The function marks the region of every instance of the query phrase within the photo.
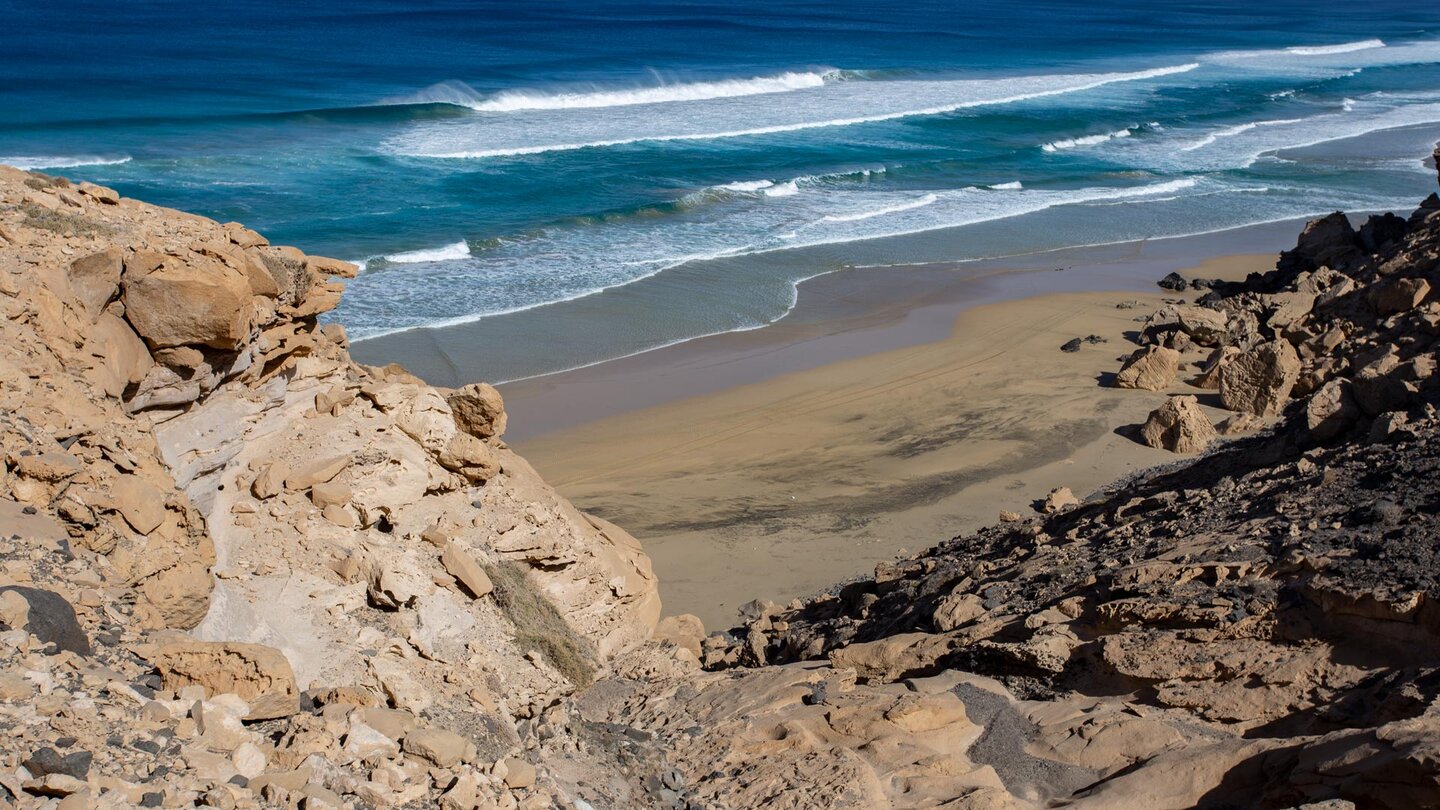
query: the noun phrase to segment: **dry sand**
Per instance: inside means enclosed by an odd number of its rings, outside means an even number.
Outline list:
[[[864,573],[881,561],[995,521],[999,510],[1027,511],[1052,488],[1066,485],[1082,496],[1122,476],[1176,457],[1138,444],[1116,431],[1139,423],[1166,398],[1162,393],[1120,390],[1102,384],[1134,346],[1124,337],[1168,295],[1151,284],[1150,292],[1084,292],[1038,296],[952,311],[950,333],[942,339],[857,356],[553,430],[517,442],[518,448],[555,487],[579,506],[623,525],[641,539],[655,563],[667,614],[695,613],[712,629],[731,625],[737,606],[757,596],[783,602]],[[572,415],[590,385],[602,384],[592,375],[569,389],[555,377],[507,391],[511,413],[524,414],[541,400],[563,403]],[[1211,259],[1181,275],[1235,278],[1273,266],[1273,253]],[[690,361],[648,370],[651,380],[678,373],[707,374]],[[1065,354],[1058,349],[1066,340],[1095,334],[1108,341]],[[743,356],[713,361],[716,375],[724,363],[762,363],[766,353],[751,346]],[[853,332],[843,331],[814,339],[805,352],[823,357],[826,344]]]

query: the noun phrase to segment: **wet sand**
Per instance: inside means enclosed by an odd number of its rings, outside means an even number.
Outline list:
[[[1229,241],[1268,251],[1201,259],[1194,254],[1219,242],[1093,249],[1064,264],[1053,254],[1030,259],[1031,267],[930,267],[878,269],[826,275],[803,287],[796,312],[771,328],[708,338],[614,362],[503,386],[513,431],[507,438],[557,489],[581,507],[626,527],[642,541],[655,563],[666,613],[695,613],[711,628],[729,626],[739,605],[757,596],[783,602],[868,572],[876,563],[992,522],[1002,508],[1024,513],[1053,487],[1068,486],[1081,496],[1138,469],[1174,459],[1121,435],[1163,401],[1166,394],[1118,390],[1102,384],[1133,347],[1124,337],[1168,295],[1153,282],[1173,268],[1188,277],[1237,278],[1273,267],[1274,253],[1295,233],[1293,224]],[[1106,341],[1063,354],[1062,343],[1094,334]]]

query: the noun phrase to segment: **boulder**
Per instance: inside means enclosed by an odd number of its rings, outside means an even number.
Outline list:
[[[1312,439],[1321,442],[1330,440],[1348,429],[1362,414],[1354,399],[1349,381],[1341,379],[1333,379],[1321,386],[1306,403],[1306,427]]]
[[[26,631],[45,644],[53,644],[57,651],[66,651],[86,657],[92,654],[91,644],[77,617],[74,609],[64,597],[52,591],[26,586],[13,585],[0,587],[0,623],[11,629]]]
[[[1409,408],[1414,403],[1416,392],[1405,378],[1405,371],[1397,355],[1391,352],[1365,365],[1353,377],[1352,393],[1355,401],[1367,415],[1373,416]]]
[[[1217,345],[1226,334],[1227,324],[1227,316],[1224,312],[1200,306],[1184,306],[1176,308],[1176,322],[1185,333],[1190,336],[1195,343],[1209,347]]]
[[[485,383],[474,383],[460,388],[448,396],[447,400],[453,412],[454,421],[460,429],[473,436],[483,439],[502,435],[506,427],[507,419],[501,395],[493,386]]]
[[[85,346],[86,353],[96,359],[93,365],[96,373],[95,382],[111,397],[121,397],[129,385],[140,383],[154,366],[154,361],[144,343],[125,321],[108,312],[100,314],[91,330],[89,339]]]
[[[311,499],[313,504],[322,509],[334,506],[343,506],[351,501],[352,491],[349,486],[333,481],[314,484],[311,490]]]
[[[1080,501],[1068,487],[1060,487],[1050,491],[1044,500],[1042,509],[1048,515],[1079,506]]]
[[[455,541],[450,541],[445,545],[440,558],[445,570],[461,584],[467,592],[477,599],[483,597],[493,592],[493,584],[484,570],[464,548]]]
[[[291,666],[284,654],[272,647],[238,642],[209,642],[179,640],[159,643],[147,657],[159,672],[165,689],[175,690],[194,685],[204,687],[210,695],[233,693],[248,702],[250,709],[246,719],[252,721],[290,716],[299,710],[299,693]]]
[[[1178,292],[1186,290],[1189,285],[1186,279],[1181,276],[1178,273],[1172,272],[1157,282],[1157,285],[1164,289]]]
[[[145,274],[134,274],[128,267],[124,277],[124,299],[126,318],[151,347],[201,345],[226,350],[237,349],[248,337],[256,316],[250,283],[244,274],[217,261],[192,256],[188,262],[166,257],[161,266]]]
[[[1219,367],[1219,391],[1222,402],[1227,409],[1261,415],[1272,415],[1279,412],[1287,400],[1300,374],[1301,364],[1294,347],[1284,340],[1265,343],[1231,358]]]
[[[464,756],[469,743],[467,739],[458,734],[444,729],[426,728],[417,728],[406,734],[403,741],[403,750],[407,753],[417,756],[443,768],[450,767],[459,763]]]
[[[1164,390],[1174,384],[1180,363],[1180,352],[1161,346],[1151,346],[1133,353],[1116,375],[1115,384],[1121,388],[1157,391]]]
[[[257,498],[263,500],[274,497],[284,490],[284,483],[286,478],[290,473],[288,466],[278,460],[265,466],[255,478],[251,485],[251,492]]]
[[[123,265],[123,250],[113,246],[102,251],[74,260],[69,267],[69,281],[76,298],[92,323],[118,291]]]
[[[1159,408],[1151,412],[1148,418],[1141,428],[1140,435],[1145,444],[1157,448],[1185,454],[1202,452],[1216,436],[1216,431],[1209,419],[1200,408],[1196,397],[1187,395],[1171,397]]]
[[[653,635],[657,640],[666,641],[688,650],[698,658],[702,657],[702,643],[705,637],[705,631],[703,623],[699,618],[691,614],[682,614],[677,616],[667,616],[658,623]]]
[[[1339,211],[1322,218],[1309,222],[1302,232],[1294,249],[1282,253],[1276,268],[1285,273],[1311,271],[1323,266],[1344,269],[1366,257],[1360,247],[1358,236],[1346,215]]]
[[[148,535],[158,528],[164,520],[166,513],[164,497],[160,490],[137,475],[124,475],[110,485],[110,496],[112,506],[135,531],[143,535]]]
[[[507,787],[513,790],[518,790],[528,788],[534,784],[536,777],[536,768],[527,761],[516,758],[508,758],[502,761],[506,767],[506,773],[504,777],[504,782]]]
[[[1428,295],[1431,289],[1430,284],[1425,279],[1415,278],[1400,278],[1373,289],[1369,297],[1370,303],[1377,314],[1383,317],[1409,311],[1419,305]]]
[[[298,470],[288,473],[284,480],[284,484],[287,489],[294,491],[303,491],[319,484],[331,481],[350,465],[352,459],[347,455],[341,455],[317,460]]]
[[[468,433],[456,432],[439,455],[437,459],[442,467],[462,474],[471,483],[482,483],[494,477],[501,469],[499,458],[490,445]]]

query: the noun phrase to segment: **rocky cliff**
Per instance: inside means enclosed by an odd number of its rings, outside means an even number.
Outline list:
[[[503,444],[504,406],[490,386],[437,390],[397,368],[366,368],[349,361],[343,328],[316,323],[334,305],[354,266],[272,245],[252,231],[120,198],[113,190],[0,168],[0,456],[0,521],[7,539],[0,581],[6,627],[3,724],[15,734],[0,767],[28,771],[0,783],[15,797],[84,795],[111,804],[286,803],[426,804],[445,789],[515,803],[504,783],[530,782],[493,765],[520,751],[522,737],[561,696],[588,684],[597,667],[648,638],[660,611],[648,558],[629,534],[570,506]],[[85,761],[51,774],[32,757],[71,755]],[[359,766],[395,754],[393,771]],[[522,757],[508,770],[529,772]]]
[[[692,617],[659,618],[654,577],[641,547],[621,529],[574,509],[504,445],[504,403],[488,385],[436,390],[398,368],[366,368],[349,360],[343,328],[318,324],[354,267],[270,244],[255,232],[123,199],[109,189],[0,168],[0,535],[0,730],[0,800],[25,807],[626,808],[1440,807],[1440,587],[1435,576],[1440,507],[1440,197],[1407,216],[1372,217],[1357,230],[1343,214],[1314,221],[1271,273],[1233,285],[1170,277],[1171,305],[1141,317],[1112,385],[1175,394],[1134,430],[1135,440],[1194,456],[1085,498],[1061,490],[1037,499],[1037,516],[1004,513],[1001,522],[792,605],[747,604],[741,626],[708,636]]]

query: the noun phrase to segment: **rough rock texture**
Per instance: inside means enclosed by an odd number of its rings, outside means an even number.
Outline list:
[[[0,530],[9,542],[0,559],[0,729],[20,729],[0,757],[0,805],[81,794],[73,806],[480,807],[569,804],[549,770],[521,779],[546,713],[612,658],[647,641],[660,615],[656,584],[644,551],[625,531],[574,510],[503,444],[504,404],[489,385],[468,386],[447,396],[397,368],[369,369],[349,360],[343,328],[318,323],[356,267],[271,244],[253,231],[139,203],[105,189],[0,167]],[[97,755],[89,772],[41,773],[38,750],[69,752],[67,745]],[[613,761],[580,758],[594,773],[611,773]]]
[[[1180,352],[1160,345],[1137,350],[1127,361],[1115,377],[1115,385],[1121,388],[1140,389],[1154,391],[1163,391],[1175,383],[1180,360]]]
[[[1082,500],[1062,486],[1037,501],[1043,512],[957,538],[807,600],[745,603],[739,626],[707,637],[694,617],[659,618],[654,577],[641,547],[620,528],[574,509],[503,444],[504,405],[483,385],[442,393],[396,367],[366,368],[349,361],[343,329],[317,323],[355,267],[272,245],[251,230],[143,205],[103,188],[0,168],[0,537],[0,730],[0,804],[24,807],[585,808],[1411,808],[1440,807],[1440,559],[1440,374],[1440,200],[1406,217],[1373,217],[1358,230],[1339,214],[1312,223],[1274,270],[1150,315],[1126,370],[1140,388],[1170,389],[1182,362],[1212,378],[1232,416],[1201,458],[1141,474]],[[1176,397],[1137,431],[1177,450],[1198,450],[1209,424],[1190,397]]]
[[[726,755],[730,768],[700,778],[788,796],[833,790],[852,806],[943,806],[1155,808],[1440,807],[1440,580],[1434,576],[1440,517],[1440,304],[1431,292],[1440,280],[1440,210],[1426,205],[1409,218],[1374,217],[1357,231],[1339,214],[1314,222],[1272,272],[1235,284],[1216,283],[1198,304],[1224,317],[1190,316],[1210,325],[1223,405],[1236,410],[1233,427],[1258,427],[1256,414],[1275,413],[1279,421],[1251,437],[1221,445],[1193,397],[1171,398],[1139,431],[1146,440],[1189,453],[1213,445],[1199,460],[1145,473],[1088,498],[1078,506],[953,539],[917,556],[877,566],[875,575],[790,606],[747,612],[742,625],[703,641],[705,667],[737,674],[732,682],[704,687],[699,696],[715,702],[724,688],[756,714],[730,747],[704,731],[683,743]],[[936,773],[851,748],[832,711],[825,726],[770,721],[762,685],[790,667],[804,667],[812,685],[797,689],[800,705],[834,705],[837,692],[879,714],[884,701],[869,690],[904,685],[911,694],[928,694],[937,677],[984,732],[971,741],[956,724],[947,732],[965,757]],[[1176,312],[1159,312],[1140,340],[1184,332]],[[898,774],[918,774],[928,794],[886,795]],[[762,769],[756,759],[779,756],[808,766]],[[1001,788],[987,791],[973,766],[991,766]],[[857,768],[833,783],[827,776],[840,762]]]
[[[1151,413],[1140,431],[1141,438],[1149,446],[1187,454],[1203,451],[1217,435],[1215,428],[1199,405],[1194,396],[1175,396]]]

